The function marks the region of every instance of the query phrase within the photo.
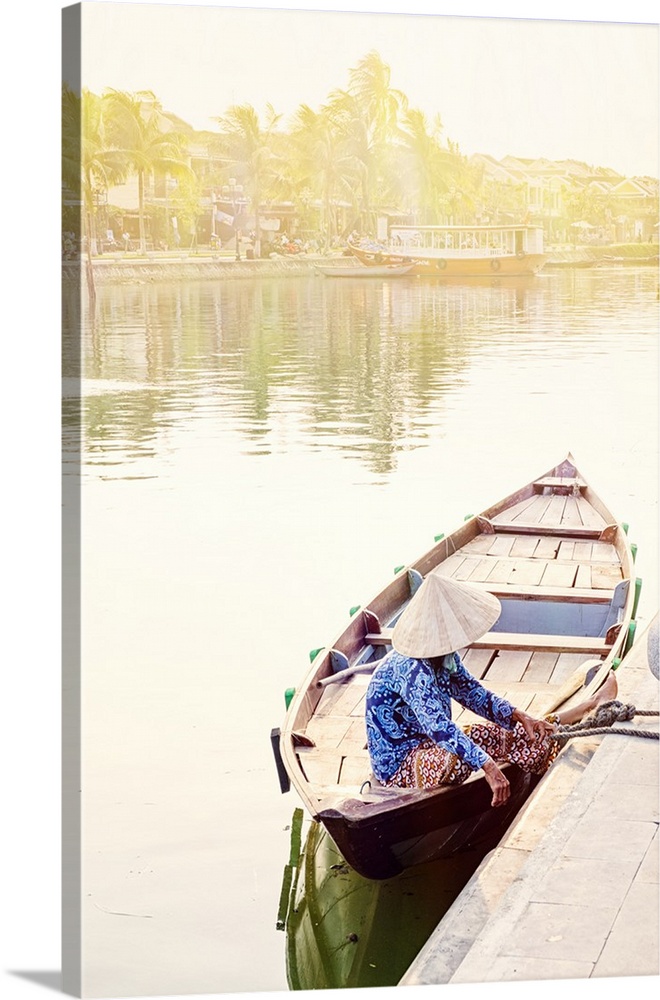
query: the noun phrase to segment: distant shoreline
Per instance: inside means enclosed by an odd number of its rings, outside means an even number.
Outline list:
[[[305,255],[238,261],[212,253],[207,254],[197,251],[170,253],[163,251],[142,255],[118,253],[94,258],[93,264],[94,280],[97,285],[158,283],[162,281],[261,278],[278,278],[317,274],[314,266],[328,261],[337,262],[339,256]],[[648,244],[628,244],[609,246],[550,248],[544,269],[592,267],[614,265],[658,265],[658,243]],[[80,283],[84,278],[83,262],[79,259],[62,261],[62,280],[66,283]]]

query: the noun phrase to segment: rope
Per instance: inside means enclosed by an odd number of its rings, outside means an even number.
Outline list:
[[[609,701],[600,705],[596,710],[582,721],[573,725],[559,726],[557,731],[549,737],[560,742],[563,747],[570,739],[579,737],[614,734],[626,735],[658,740],[659,736],[658,732],[649,730],[619,727],[614,726],[614,722],[629,721],[636,716],[658,716],[659,712],[651,710],[639,710],[633,705],[629,704],[625,705],[617,701]]]

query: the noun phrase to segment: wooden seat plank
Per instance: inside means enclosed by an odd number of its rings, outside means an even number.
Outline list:
[[[511,598],[520,600],[580,603],[609,603],[612,595],[606,591],[574,587],[563,588],[559,587],[529,586],[514,584],[497,584],[489,581],[477,585],[481,588],[501,599]]]
[[[587,499],[583,497],[577,497],[576,502],[579,509],[583,524],[586,526],[604,529],[606,523],[602,516],[598,513]]]
[[[566,499],[566,503],[563,511],[561,523],[571,525],[582,525],[582,519],[579,507],[576,501],[576,497],[569,495]]]
[[[555,586],[563,588],[571,588],[574,584],[577,573],[577,567],[575,563],[566,563],[550,562],[545,565],[541,582],[544,587],[550,587]]]
[[[361,717],[353,720],[346,734],[341,741],[339,745],[339,749],[342,754],[349,754],[361,752],[365,749],[367,739],[365,718]]]
[[[343,688],[341,696],[334,705],[334,714],[341,716],[350,716],[355,708],[365,697],[365,686],[355,683],[351,680],[339,686],[341,690]]]
[[[533,558],[550,560],[554,560],[557,556],[560,542],[552,536],[538,536],[538,543],[533,554]]]
[[[492,557],[484,556],[474,568],[468,578],[468,581],[472,583],[485,583],[488,579],[494,565],[494,561]]]
[[[364,715],[366,707],[366,688],[360,701],[356,703],[350,714],[352,718],[353,717]]]
[[[542,517],[541,522],[547,525],[561,525],[563,514],[568,497],[560,495],[554,495],[550,497],[550,501]]]
[[[501,558],[503,559],[496,559],[488,574],[485,582],[489,585],[496,584],[504,584],[508,583],[513,568],[511,559]]]
[[[529,560],[516,560],[513,565],[509,576],[507,582],[529,585],[536,585],[540,584],[545,568],[544,562]]]
[[[463,549],[460,552],[450,555],[437,566],[433,571],[442,575],[452,577],[454,573],[462,564],[466,557],[463,552]]]
[[[469,579],[471,575],[483,561],[483,557],[476,555],[467,555],[460,565],[456,567],[452,574],[452,578],[459,581],[465,581]]]
[[[582,563],[579,563],[575,581],[575,588],[579,588],[600,589],[594,587],[592,581],[591,565]],[[610,587],[609,590],[611,591],[614,587]],[[600,588],[604,590],[607,588]]]
[[[516,537],[510,551],[511,558],[532,558],[541,540],[541,536],[527,535],[522,535]]]
[[[547,707],[552,699],[552,689],[538,691],[530,703],[527,710],[529,714],[537,718],[543,717],[547,712]]]
[[[495,524],[502,520],[514,522],[517,519],[521,518],[532,505],[543,505],[544,498],[534,495],[524,499],[493,516],[492,523]]]
[[[511,510],[515,513],[508,519],[514,521],[523,520],[529,524],[540,523],[547,510],[552,498],[548,496],[542,496],[536,495],[530,501],[529,499]]]
[[[461,551],[465,552],[471,555],[482,554],[487,554],[490,550],[495,542],[496,538],[495,534],[479,534],[463,546]]]
[[[540,490],[547,488],[554,489],[563,489],[572,492],[576,489],[583,491],[586,487],[586,483],[578,477],[557,477],[547,476],[533,482],[533,489]]]
[[[549,684],[552,673],[556,665],[559,654],[553,652],[535,651],[531,657],[523,679],[524,682],[537,687]]]
[[[622,570],[620,566],[607,563],[599,564],[595,563],[591,565],[591,586],[595,589],[613,589],[623,578]]]
[[[515,542],[517,536],[513,535],[497,534],[497,533],[493,536],[494,540],[489,552],[489,557],[504,557],[509,555],[512,547]]]
[[[619,563],[619,558],[615,546],[610,543],[599,541],[594,541],[592,545],[591,562]]]
[[[320,751],[316,749],[301,751],[297,754],[301,768],[307,779],[311,784],[336,785],[339,779],[342,761],[341,753],[336,752]]]
[[[597,540],[600,536],[602,529],[597,527],[582,525],[547,524],[541,523],[511,522],[502,520],[497,522],[492,522],[496,533],[534,534],[549,535],[557,538],[561,537],[581,539],[592,539]]]
[[[348,716],[326,716],[320,717],[314,714],[304,733],[310,737],[319,748],[337,747],[346,734],[353,720]]]
[[[573,559],[578,562],[589,562],[591,559],[592,549],[594,543],[590,541],[575,539],[574,544]]]
[[[523,711],[527,711],[533,699],[538,692],[538,688],[534,685],[526,684],[523,679],[521,683],[507,684],[502,697],[515,707]]]
[[[475,678],[481,679],[485,674],[493,656],[492,650],[482,649],[468,649],[461,657],[466,668]]]
[[[391,645],[391,638],[393,630],[392,628],[383,628],[380,633],[368,633],[365,637],[365,643],[369,645],[378,646],[386,646]]]
[[[557,663],[550,679],[552,686],[560,685],[584,662],[585,658],[584,654],[578,653],[563,652],[558,656]]]
[[[502,648],[498,654],[493,660],[485,675],[484,680],[486,686],[491,689],[494,684],[509,684],[519,682],[524,675],[531,657],[531,652],[527,650]]]
[[[360,786],[364,781],[373,779],[370,759],[368,753],[343,756],[341,761],[340,774],[340,781],[342,785],[355,785]]]
[[[610,648],[603,638],[588,636],[566,636],[496,632],[489,632],[472,644],[472,648],[495,648],[502,652],[510,650],[533,651],[571,652],[596,655],[606,653]],[[491,672],[494,666],[490,666],[487,677]]]
[[[330,685],[323,688],[320,699],[314,713],[315,717],[324,717],[330,714],[334,711],[334,705],[341,696],[342,692],[341,685]]]
[[[559,543],[559,546],[557,552],[557,559],[566,561],[567,560],[572,560],[576,543],[575,540],[565,539]]]

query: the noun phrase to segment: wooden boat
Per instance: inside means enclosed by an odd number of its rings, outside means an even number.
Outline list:
[[[454,277],[514,276],[536,274],[544,265],[546,258],[543,251],[543,230],[539,227],[523,225],[500,226],[395,226],[390,229],[388,239],[382,242],[356,237],[349,238],[348,249],[367,266],[413,263],[412,275]]]
[[[412,272],[414,266],[412,263],[406,264],[389,264],[368,266],[356,260],[355,264],[343,265],[314,265],[316,271],[326,277],[359,278],[387,278],[407,275]]]
[[[348,863],[365,878],[388,878],[404,869],[479,843],[499,827],[503,831],[538,782],[512,765],[505,765],[512,792],[506,805],[493,810],[490,791],[482,772],[476,772],[461,786],[426,791],[385,788],[373,776],[366,747],[365,698],[370,673],[390,647],[391,629],[427,574],[434,571],[477,584],[500,598],[503,612],[491,631],[461,652],[466,668],[490,689],[536,716],[575,704],[599,689],[611,669],[619,664],[632,643],[641,582],[634,579],[633,555],[626,531],[578,471],[570,454],[565,461],[465,523],[400,572],[365,607],[355,610],[349,623],[330,645],[314,652],[310,669],[292,697],[279,738],[280,763],[311,817],[323,824]],[[475,717],[456,705],[455,721],[462,725]]]

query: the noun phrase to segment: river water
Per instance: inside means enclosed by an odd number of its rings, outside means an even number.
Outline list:
[[[75,349],[65,340],[65,476],[80,476],[82,511],[83,893],[84,985],[87,996],[287,991],[286,933],[275,929],[296,793],[280,794],[268,735],[284,716],[284,692],[305,674],[309,650],[329,643],[343,628],[352,606],[366,603],[400,564],[410,562],[463,520],[554,465],[571,450],[578,465],[619,518],[629,523],[643,585],[638,617],[641,630],[657,608],[658,382],[658,273],[650,267],[545,272],[535,278],[463,283],[404,278],[389,281],[305,277],[99,288],[95,315],[65,292],[65,329],[83,324],[83,462],[78,469]]]

